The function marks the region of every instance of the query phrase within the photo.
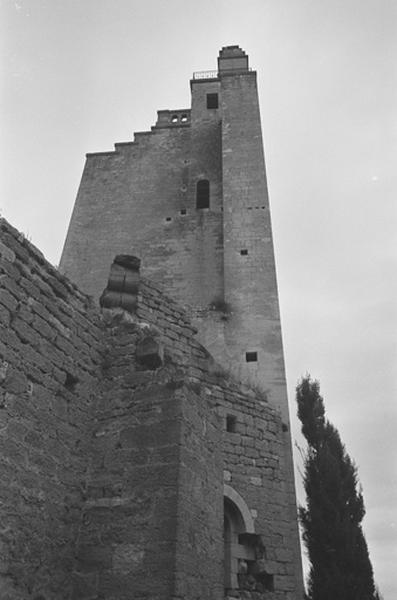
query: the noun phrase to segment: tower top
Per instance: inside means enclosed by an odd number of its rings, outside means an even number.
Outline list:
[[[219,54],[218,61],[218,71],[221,73],[228,72],[249,71],[248,59],[248,55],[237,45],[232,46],[228,46],[222,47]]]

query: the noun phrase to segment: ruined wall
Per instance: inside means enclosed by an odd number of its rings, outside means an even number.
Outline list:
[[[1,239],[0,248],[0,452],[1,549],[0,594],[1,599],[53,598],[58,600],[69,598],[74,557],[74,545],[79,525],[80,513],[84,498],[89,439],[87,432],[96,391],[101,357],[98,347],[102,329],[97,311],[85,296],[48,264],[36,249],[2,219],[0,226]]]
[[[0,569],[0,596],[8,599],[89,600],[98,597],[114,600],[140,599],[220,600],[223,596],[223,481],[240,495],[246,503],[262,545],[257,568],[272,577],[273,591],[244,590],[234,598],[296,600],[301,589],[300,564],[292,474],[289,461],[287,433],[280,417],[263,394],[233,380],[197,341],[195,330],[183,309],[148,280],[141,278],[135,314],[116,309],[96,310],[87,298],[50,266],[36,249],[5,222],[1,223],[1,402],[0,415],[2,528],[3,560]],[[154,366],[142,361],[142,344],[148,337],[154,340],[160,359]],[[229,415],[236,417],[233,432],[227,429]]]
[[[246,502],[254,520],[256,533],[262,538],[264,549],[261,566],[268,574],[273,576],[274,592],[266,591],[266,598],[295,600],[301,597],[303,588],[298,529],[297,525],[295,493],[290,444],[290,434],[280,414],[272,408],[264,392],[239,384],[221,368],[198,342],[183,312],[175,303],[163,296],[159,296],[159,290],[150,282],[144,279],[141,284],[141,296],[137,314],[142,321],[152,324],[160,330],[165,352],[175,367],[184,373],[190,386],[211,404],[221,419],[222,429],[222,455],[224,483],[233,487]],[[230,415],[235,417],[235,431],[227,431],[227,419]],[[263,598],[245,592],[244,598]],[[209,503],[203,498],[204,505]]]
[[[74,597],[83,600],[101,595],[108,600],[128,600],[132,589],[135,600],[174,598],[214,600],[223,598],[222,577],[222,481],[221,434],[218,419],[210,404],[190,382],[183,369],[178,369],[166,343],[186,349],[171,336],[191,335],[191,330],[173,305],[164,301],[159,292],[152,291],[149,297],[141,296],[136,317],[132,318],[118,312],[106,311],[108,337],[104,375],[104,393],[95,415],[91,466],[89,470],[87,495],[77,549],[78,565],[75,574]],[[163,364],[153,371],[136,360],[136,347],[152,332],[165,348]],[[147,318],[152,310],[156,315],[157,327],[149,327],[152,320]]]
[[[0,422],[1,536],[0,597],[9,600],[43,599],[50,600],[94,598],[101,594],[108,600],[130,598],[132,588],[135,598],[205,598],[222,598],[222,468],[219,419],[210,403],[176,363],[186,350],[186,340],[195,334],[181,308],[163,298],[159,290],[144,283],[137,315],[133,323],[120,321],[106,310],[105,319],[84,295],[54,269],[26,239],[3,220],[1,224],[0,362]],[[155,320],[155,334],[164,337],[166,351],[164,364],[153,372],[136,362],[136,345]]]

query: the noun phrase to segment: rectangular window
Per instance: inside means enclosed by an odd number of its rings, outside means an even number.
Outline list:
[[[198,180],[196,187],[196,209],[204,209],[209,208],[210,204],[210,185],[208,180]]]
[[[216,93],[209,93],[211,94],[207,94],[206,99],[207,97],[207,109],[217,109],[218,107],[218,94]]]

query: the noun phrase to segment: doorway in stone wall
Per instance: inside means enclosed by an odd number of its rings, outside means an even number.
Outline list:
[[[250,570],[250,566],[255,562],[255,553],[254,548],[246,543],[241,543],[241,538],[246,532],[246,526],[242,515],[238,507],[229,498],[225,497],[224,500],[224,579],[225,595],[232,590],[237,590],[245,587],[244,582]]]

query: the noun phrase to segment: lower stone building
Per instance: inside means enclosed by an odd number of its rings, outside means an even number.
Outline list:
[[[220,600],[225,597],[255,600],[298,600],[303,592],[293,476],[285,439],[289,434],[278,411],[270,405],[264,393],[232,379],[196,339],[195,331],[182,308],[139,273],[139,259],[118,255],[109,269],[108,285],[101,298],[102,309],[48,263],[39,251],[2,219],[0,251],[0,478],[1,528],[0,597],[4,600]]]

